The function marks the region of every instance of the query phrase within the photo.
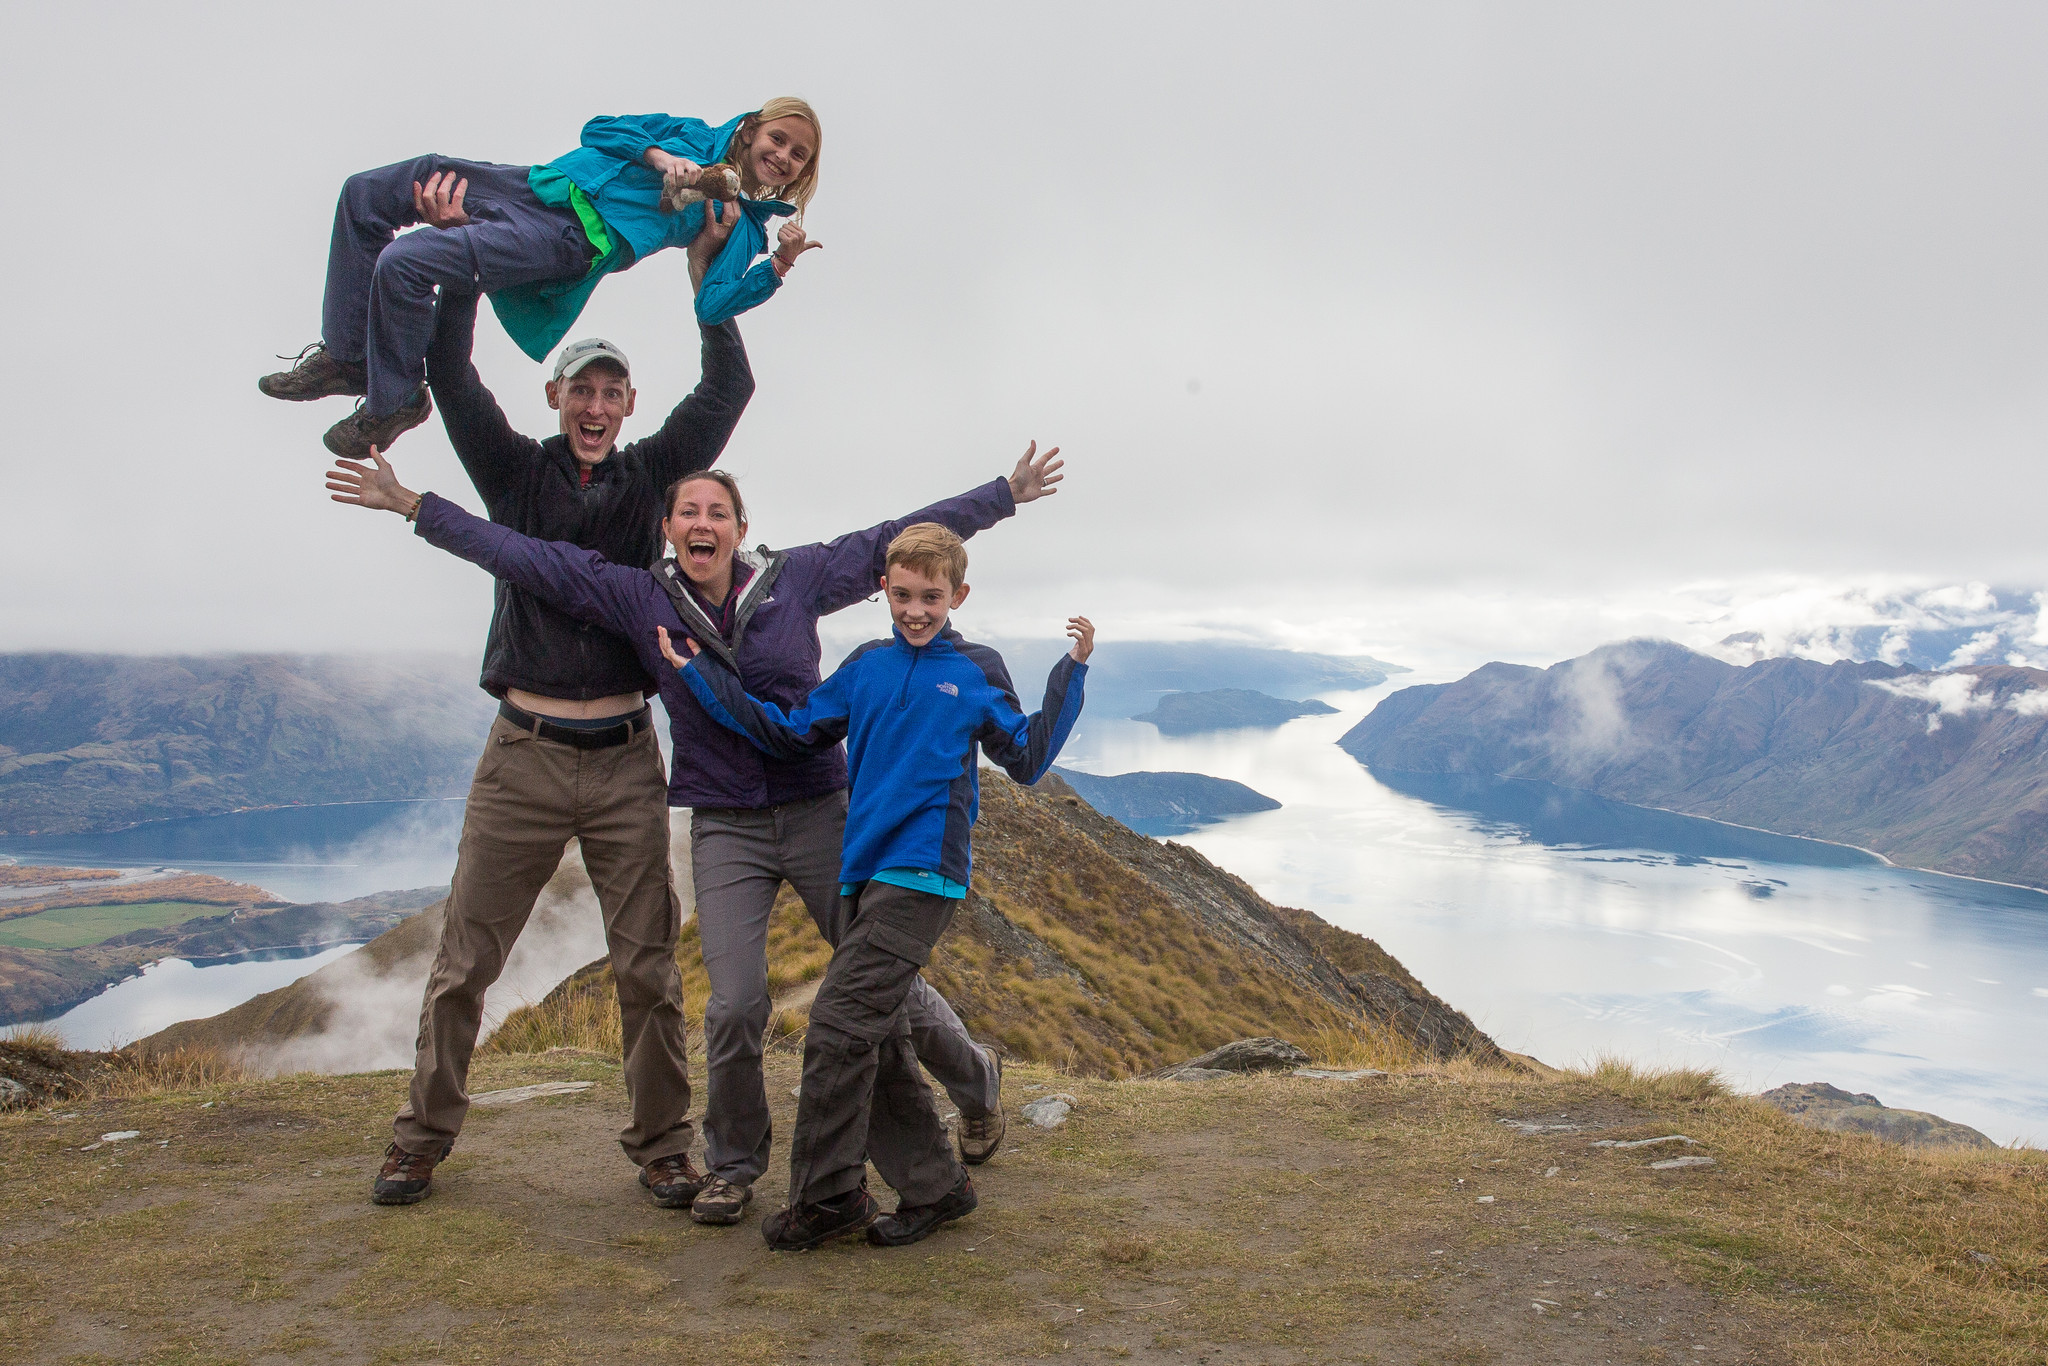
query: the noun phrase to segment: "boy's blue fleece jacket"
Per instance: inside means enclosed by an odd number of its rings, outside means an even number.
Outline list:
[[[928,645],[913,648],[899,633],[860,647],[791,714],[751,697],[730,670],[708,653],[692,660],[681,676],[708,715],[776,758],[795,758],[846,741],[851,781],[840,881],[859,884],[888,869],[928,870],[965,885],[971,878],[970,830],[978,815],[977,745],[1019,783],[1034,783],[1049,769],[1081,712],[1086,667],[1064,654],[1051,672],[1041,711],[1024,717],[999,653],[967,642],[949,627]]]

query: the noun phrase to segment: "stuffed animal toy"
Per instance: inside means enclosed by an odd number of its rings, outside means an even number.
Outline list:
[[[664,211],[674,213],[707,199],[734,201],[740,197],[739,175],[736,169],[727,165],[717,164],[700,167],[695,186],[684,185],[673,173],[665,175],[659,207]]]

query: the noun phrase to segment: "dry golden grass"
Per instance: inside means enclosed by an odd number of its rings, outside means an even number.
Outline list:
[[[41,1022],[8,1026],[0,1029],[0,1040],[21,1047],[38,1051],[60,1053],[70,1048],[63,1036],[50,1024]]]
[[[234,1058],[205,1048],[178,1048],[116,1053],[114,1066],[105,1073],[97,1093],[114,1098],[133,1098],[168,1093],[178,1093],[251,1080],[255,1074]]]

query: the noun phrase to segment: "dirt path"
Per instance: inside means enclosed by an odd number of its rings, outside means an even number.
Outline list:
[[[1498,1121],[1522,1114],[1529,1096],[1460,1086],[1255,1079],[1210,1083],[1081,1083],[1029,1068],[1010,1074],[1011,1139],[977,1178],[983,1210],[913,1249],[879,1250],[848,1242],[805,1255],[769,1255],[751,1219],[734,1229],[707,1229],[649,1205],[613,1141],[625,1109],[616,1066],[587,1056],[551,1055],[479,1067],[478,1090],[542,1080],[590,1080],[588,1092],[475,1112],[430,1201],[411,1209],[375,1209],[363,1199],[405,1081],[397,1075],[297,1079],[0,1121],[6,1154],[0,1224],[9,1361],[568,1361],[702,1356],[753,1362],[973,1362],[1059,1356],[1228,1366],[1258,1362],[1715,1362],[1784,1360],[1795,1317],[1751,1296],[1739,1309],[1685,1276],[1645,1232],[1664,1191],[1724,1177],[1713,1168],[1661,1174],[1588,1145],[1590,1135],[1648,1132],[1638,1114],[1590,1099],[1567,1121],[1586,1128],[1527,1137]],[[1014,1118],[1019,1102],[1058,1091],[1077,1101],[1065,1126],[1042,1132]],[[785,1151],[796,1059],[770,1055],[778,1159]],[[764,1180],[755,1214],[780,1203],[781,1167]],[[83,1149],[118,1128],[141,1136]]]

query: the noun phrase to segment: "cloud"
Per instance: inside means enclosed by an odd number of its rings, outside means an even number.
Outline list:
[[[1960,716],[1991,710],[1997,705],[1994,697],[1978,694],[1979,678],[1968,674],[1918,674],[1892,680],[1868,680],[1871,686],[1907,699],[1928,704],[1936,709],[1927,716],[1927,730],[1930,734],[1940,730],[1942,716]]]

